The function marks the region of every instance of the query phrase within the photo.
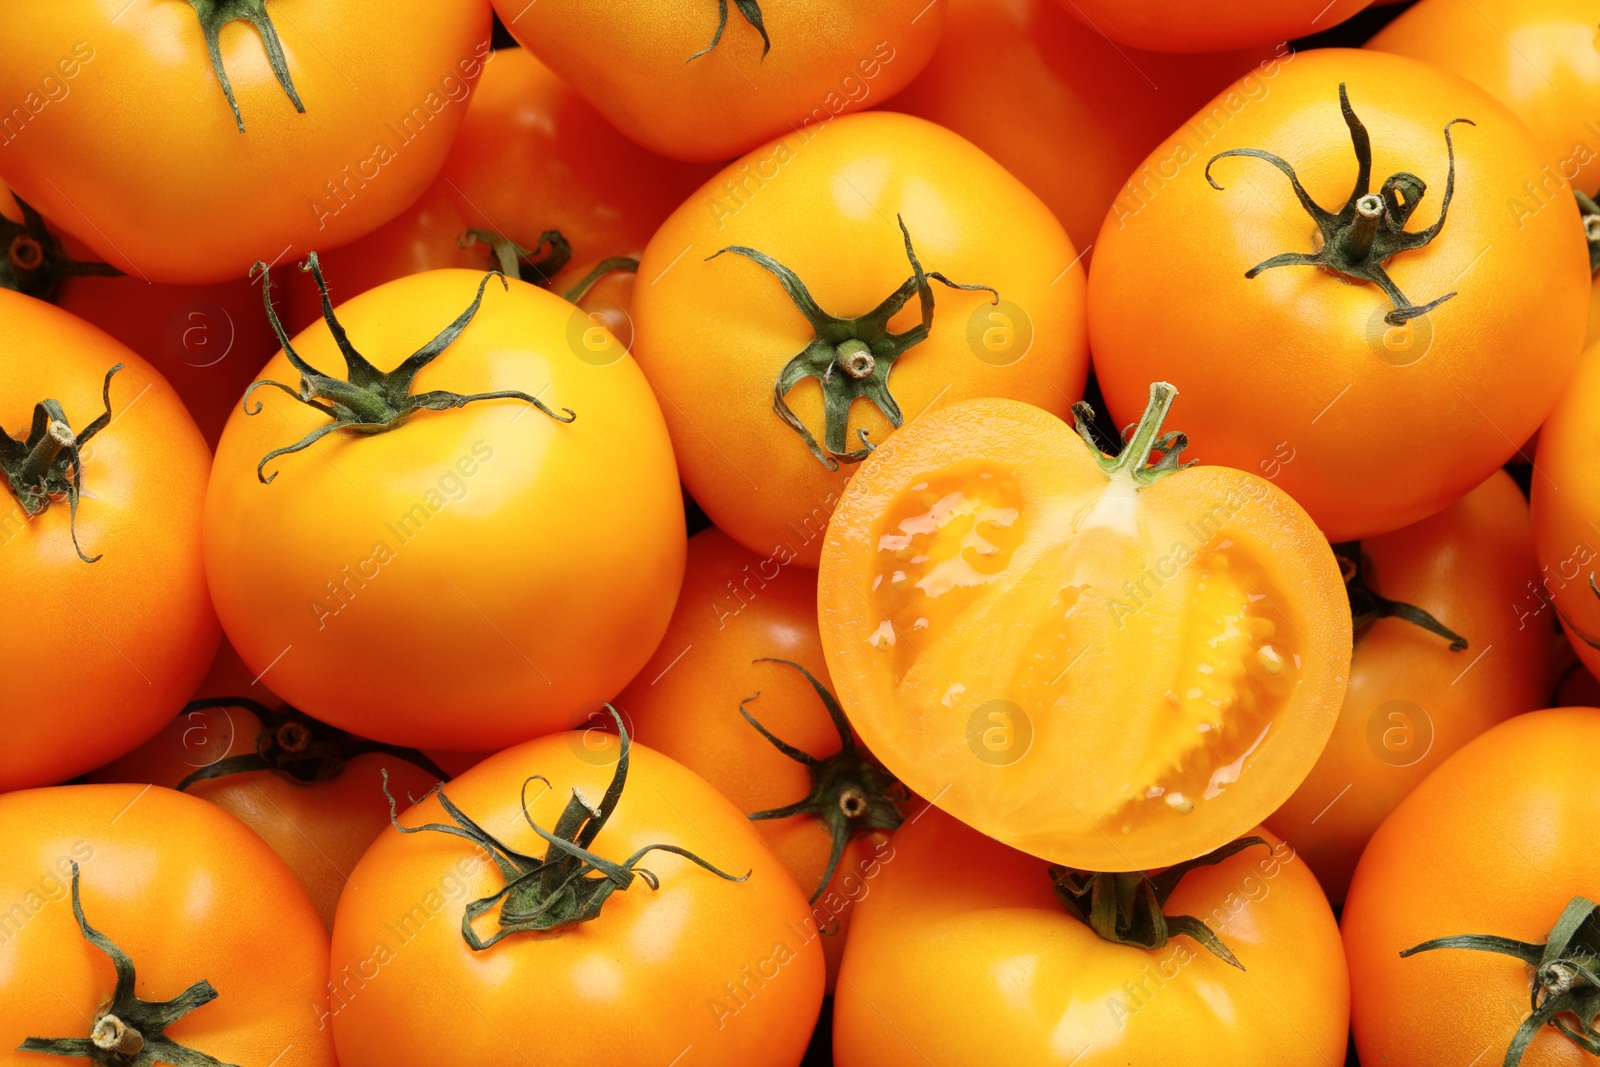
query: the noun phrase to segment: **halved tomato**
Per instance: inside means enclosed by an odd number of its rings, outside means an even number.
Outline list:
[[[1287,798],[1314,764],[1336,719],[1350,663],[1350,616],[1337,562],[1303,509],[1266,479],[1224,467],[1181,468],[1184,435],[1160,430],[1175,391],[1158,382],[1142,422],[1115,460],[1049,413],[1012,400],[976,399],[926,414],[880,445],[851,480],[826,535],[819,580],[820,627],[832,680],[861,738],[909,788],[988,835],[1055,862],[1092,871],[1137,871],[1189,860],[1244,834]]]

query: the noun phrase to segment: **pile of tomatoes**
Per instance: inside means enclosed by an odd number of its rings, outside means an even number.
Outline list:
[[[1595,0],[876,0],[55,0],[0,4],[0,835],[0,1067],[77,1059],[108,1067],[1163,1065],[1546,1067],[1600,1058],[1600,776],[1600,106],[1600,3]]]

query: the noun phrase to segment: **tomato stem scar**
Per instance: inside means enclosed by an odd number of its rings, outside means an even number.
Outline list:
[[[112,378],[125,366],[119,363],[109,369],[103,383],[104,412],[88,425],[82,433],[74,434],[61,403],[53,398],[36,403],[31,430],[25,440],[14,439],[0,426],[0,470],[8,487],[26,514],[32,517],[44,513],[57,498],[66,497],[70,508],[69,526],[75,550],[83,562],[94,563],[102,557],[87,557],[78,542],[75,521],[83,484],[81,448],[110,423],[112,415],[110,392]]]
[[[66,255],[59,239],[49,231],[42,216],[13,192],[12,197],[23,217],[20,223],[0,214],[0,244],[6,248],[5,258],[0,258],[0,288],[10,289],[46,301],[53,299],[64,278],[79,276],[122,276],[122,272],[106,263],[74,260]]]
[[[899,288],[870,312],[854,319],[837,318],[821,309],[797,274],[766,254],[745,246],[728,246],[707,257],[708,261],[729,252],[748,258],[777,277],[782,287],[814,331],[813,339],[781,368],[774,387],[774,412],[801,437],[813,455],[830,471],[837,470],[839,462],[854,463],[865,459],[873,449],[865,427],[856,430],[863,447],[852,451],[847,446],[850,408],[858,397],[871,401],[894,427],[902,426],[904,416],[888,387],[888,378],[898,359],[930,335],[935,305],[930,279],[954,290],[989,292],[995,304],[1000,296],[991,286],[954,283],[939,272],[924,272],[915,253],[907,225],[897,216],[912,274]],[[788,406],[785,397],[804,378],[813,378],[821,386],[824,398],[824,436],[822,446]],[[915,295],[919,300],[921,323],[899,334],[889,330],[889,322]]]
[[[355,349],[335,314],[316,252],[312,252],[301,269],[311,272],[320,294],[324,320],[347,365],[347,380],[327,376],[305,361],[295,350],[272,304],[270,268],[259,260],[251,270],[251,278],[260,273],[266,313],[288,360],[302,377],[299,391],[281,382],[263,379],[250,384],[242,400],[246,415],[259,415],[264,405],[258,400],[252,410],[249,400],[257,389],[271,385],[334,420],[315,429],[294,444],[269,451],[258,464],[257,475],[262,484],[270,484],[278,474],[266,475],[263,468],[274,458],[304,450],[329,433],[348,428],[367,435],[391,431],[419,410],[444,411],[487,399],[516,399],[525,401],[558,422],[571,423],[577,415],[567,408],[565,419],[535,397],[521,391],[505,390],[465,395],[441,390],[412,394],[415,376],[442,354],[462,333],[477,314],[489,281],[497,277],[508,290],[506,276],[496,270],[485,274],[469,307],[430,341],[389,372],[381,372]]]
[[[752,821],[779,819],[805,814],[821,821],[833,840],[827,867],[809,901],[813,903],[822,895],[838,868],[845,847],[853,837],[876,831],[892,831],[900,826],[903,818],[898,802],[904,798],[904,788],[885,768],[860,748],[842,708],[834,694],[802,665],[785,659],[762,657],[752,662],[787,665],[804,676],[823,703],[841,740],[840,752],[820,759],[779,739],[749,713],[746,706],[760,696],[759,692],[741,701],[740,714],[782,754],[806,767],[812,778],[812,790],[806,798],[784,807],[749,814]]]
[[[1228,149],[1213,156],[1206,166],[1206,179],[1215,190],[1223,189],[1209,173],[1217,160],[1229,156],[1247,156],[1267,161],[1288,176],[1297,199],[1318,226],[1324,243],[1315,253],[1287,252],[1267,259],[1246,272],[1245,277],[1252,279],[1264,270],[1287,265],[1311,265],[1324,267],[1351,279],[1375,283],[1395,305],[1384,317],[1389,326],[1399,326],[1430,311],[1456,295],[1453,291],[1423,305],[1413,305],[1388,276],[1383,266],[1396,253],[1419,249],[1429,244],[1444,227],[1454,190],[1455,166],[1451,128],[1458,123],[1476,125],[1471,119],[1455,118],[1443,127],[1449,166],[1439,219],[1425,230],[1413,232],[1404,229],[1426,190],[1426,183],[1414,174],[1399,171],[1384,182],[1379,193],[1370,192],[1372,158],[1370,135],[1352,108],[1344,82],[1338,85],[1342,113],[1350,133],[1359,167],[1353,191],[1339,213],[1328,212],[1313,201],[1300,182],[1292,166],[1277,155],[1255,148]]]

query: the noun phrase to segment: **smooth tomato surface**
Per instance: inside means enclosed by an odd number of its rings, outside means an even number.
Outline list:
[[[313,782],[299,781],[277,770],[249,770],[194,782],[184,791],[228,811],[263,838],[296,875],[328,929],[348,875],[374,838],[389,824],[389,809],[381,791],[385,771],[396,795],[420,796],[438,780],[435,774],[396,754],[371,752],[325,764],[331,777]],[[264,723],[247,705],[185,709],[144,746],[88,774],[89,781],[99,783],[134,782],[177,788],[190,776],[255,753],[266,745],[269,754],[282,751],[285,736],[263,737]],[[224,641],[196,698],[245,698],[275,710],[283,709],[284,702],[256,683],[234,650]]]
[[[99,258],[142,280],[187,284],[242,278],[255,260],[291,262],[308,251],[351,241],[395,215],[424,191],[443,159],[489,49],[490,11],[484,0],[398,4],[376,0],[274,0],[269,10],[303,114],[274,75],[261,34],[247,21],[231,21],[219,31],[220,58],[239,106],[237,121],[212,66],[196,7],[186,4],[64,0],[42,7],[9,3],[0,12],[0,98],[17,105],[0,128],[0,177],[34,206],[95,250]]]
[[[1109,476],[1087,445],[1054,415],[1013,400],[973,400],[930,412],[883,443],[851,482],[829,527],[819,576],[819,623],[832,681],[861,738],[912,791],[1006,844],[1071,867],[1097,871],[1142,870],[1192,859],[1244,834],[1288,798],[1313,765],[1336,720],[1350,661],[1350,616],[1334,557],[1301,508],[1267,481],[1229,468],[1199,467],[1172,473],[1141,487],[1127,471]]]
[[[621,345],[611,342],[602,361],[577,355],[571,333],[578,308],[543,290],[515,280],[487,285],[477,317],[416,379],[416,392],[517,389],[577,413],[575,422],[561,423],[520,400],[487,400],[454,410],[418,412],[397,428],[379,434],[334,433],[307,450],[271,461],[277,479],[264,486],[255,473],[263,456],[328,423],[329,418],[276,389],[257,391],[261,415],[236,411],[219,446],[207,502],[206,566],[224,629],[249,668],[296,708],[355,733],[399,744],[456,750],[495,749],[580,720],[587,704],[614,696],[649,657],[668,621],[682,572],[685,518],[668,438],[647,383]],[[353,345],[382,369],[392,369],[468,308],[485,275],[466,271],[436,271],[397,280],[356,297],[337,310]],[[294,347],[313,365],[331,373],[343,365],[326,324],[302,332]],[[298,376],[281,353],[263,369],[262,377],[293,384]]]
[[[1044,204],[994,161],[953,133],[922,120],[898,114],[871,113],[841,119],[822,134],[796,133],[736,161],[687,200],[659,229],[644,254],[635,299],[635,355],[660,397],[686,486],[714,523],[754,552],[815,565],[829,515],[854,465],[846,460],[831,471],[774,409],[775,384],[783,367],[817,335],[775,276],[742,254],[713,255],[733,245],[751,248],[796,273],[825,314],[843,317],[865,316],[913,275],[896,217],[902,219],[924,270],[941,272],[956,283],[991,286],[1000,296],[931,284],[935,307],[930,335],[898,356],[888,373],[887,389],[907,421],[930,408],[975,396],[1006,395],[1064,413],[1080,395],[1087,369],[1081,266],[1070,240]],[[814,376],[789,387],[783,400],[818,443],[824,441],[824,391]],[[870,399],[848,406],[847,448],[881,444],[894,425]],[[914,297],[889,323],[895,333],[920,325]]]
[[[860,906],[842,967],[834,1017],[834,1054],[838,1067],[893,1067],[939,1063],[1016,1063],[1106,1067],[1179,1062],[1204,1067],[1270,1063],[1284,1067],[1319,1067],[1343,1061],[1348,1013],[1345,961],[1332,914],[1312,874],[1291,848],[1263,832],[1270,848],[1258,845],[1185,875],[1165,908],[1168,915],[1192,915],[1208,925],[1246,968],[1240,972],[1183,935],[1152,951],[1104,941],[1056,900],[1046,863],[991,840],[935,810],[898,831]]]
[[[1269,4],[1250,0],[1222,0],[1200,5],[1187,0],[1059,0],[1062,6],[1092,28],[1119,43],[1144,49],[1172,52],[1203,52],[1272,44],[1330,29],[1367,7],[1371,0],[1274,0]]]
[[[1330,49],[1300,54],[1253,100],[1243,83],[1218,98],[1151,155],[1151,173],[1113,207],[1099,238],[1089,284],[1090,324],[1097,376],[1119,425],[1136,416],[1150,380],[1164,376],[1182,391],[1173,413],[1201,460],[1274,475],[1335,542],[1368,537],[1419,521],[1462,497],[1510,457],[1552,409],[1579,357],[1590,283],[1582,232],[1563,185],[1550,209],[1519,218],[1506,207],[1543,168],[1545,153],[1519,121],[1488,95],[1411,59],[1381,53]],[[1401,171],[1421,176],[1429,187],[1408,227],[1419,232],[1436,221],[1448,173],[1443,127],[1462,116],[1477,125],[1454,125],[1455,185],[1447,222],[1429,245],[1395,254],[1384,269],[1415,306],[1457,294],[1424,316],[1390,327],[1391,302],[1375,284],[1354,284],[1319,266],[1281,265],[1247,279],[1246,272],[1279,253],[1312,253],[1318,228],[1297,202],[1288,180],[1260,158],[1217,159],[1206,181],[1207,161],[1223,150],[1254,148],[1282,155],[1323,210],[1336,211],[1350,197],[1358,165],[1338,100],[1341,82],[1372,140],[1372,187]],[[1420,445],[1419,431],[1449,446]]]
[[[1592,195],[1600,185],[1600,44],[1593,5],[1582,0],[1420,0],[1371,39],[1365,47],[1410,56],[1466,78],[1494,95],[1533,130],[1544,148],[1551,171],[1573,187]],[[1557,193],[1537,178],[1533,192],[1512,208],[1522,214],[1538,211]]]
[[[1600,472],[1587,451],[1597,427],[1596,406],[1600,401],[1600,361],[1592,348],[1586,354],[1558,408],[1541,428],[1535,467],[1531,496],[1536,551],[1541,570],[1541,581],[1533,593],[1539,603],[1551,604],[1578,658],[1591,673],[1600,671],[1600,594],[1590,584],[1599,568],[1600,541],[1593,524],[1600,519]]]
[[[1402,958],[1399,952],[1435,938],[1479,933],[1543,944],[1572,897],[1600,895],[1600,879],[1585,837],[1600,811],[1600,793],[1593,784],[1592,754],[1600,743],[1600,709],[1564,708],[1515,716],[1464,746],[1413,791],[1375,833],[1355,873],[1341,920],[1351,976],[1353,1031],[1362,1062],[1404,1067],[1435,1067],[1441,1063],[1501,1062],[1512,1036],[1529,1013],[1530,968],[1518,959],[1492,952],[1438,949]],[[1520,1067],[1580,1065],[1592,1058],[1547,1026],[1533,1038]],[[1440,1005],[1448,1005],[1449,1025],[1437,1025]]]
[[[1335,903],[1341,902],[1366,841],[1405,795],[1463,744],[1506,718],[1545,705],[1549,694],[1550,616],[1530,591],[1539,581],[1527,504],[1510,476],[1500,471],[1462,500],[1424,522],[1359,543],[1366,564],[1365,585],[1380,596],[1419,607],[1468,641],[1466,648],[1452,652],[1449,641],[1398,617],[1379,618],[1357,635],[1348,690],[1334,732],[1310,776],[1266,824],[1295,846]]]
[[[1045,201],[1088,260],[1108,208],[1147,154],[1215,93],[1255,66],[1259,79],[1269,80],[1295,54],[1285,46],[1272,55],[1265,49],[1190,56],[1128,50],[1073,17],[1053,0],[949,0],[946,29],[929,64],[887,107],[931,120],[964,136],[1008,169]]]
[[[0,292],[0,426],[20,439],[29,436],[36,403],[58,399],[74,434],[82,434],[104,411],[105,374],[118,362],[125,366],[110,382],[112,421],[82,446],[82,495],[76,517],[77,542],[96,563],[83,562],[74,546],[68,500],[58,499],[30,519],[9,486],[0,481],[0,602],[17,627],[0,646],[0,790],[51,784],[70,778],[138,745],[180,709],[205,672],[218,641],[217,621],[207,594],[201,551],[201,511],[210,456],[203,439],[171,386],[144,360],[101,331],[62,310],[12,291]]]
[[[356,868],[339,908],[333,939],[333,1029],[343,1067],[403,1067],[449,1063],[664,1063],[793,1067],[800,1061],[821,1004],[824,968],[821,950],[805,923],[806,900],[743,814],[701,779],[667,757],[634,744],[627,783],[613,814],[590,846],[595,854],[618,863],[647,844],[676,844],[747,880],[730,882],[670,852],[652,852],[640,863],[660,880],[655,890],[641,878],[609,896],[595,919],[547,933],[521,932],[477,953],[462,938],[465,904],[503,890],[507,881],[482,848],[453,836],[385,831]],[[576,788],[596,804],[613,776],[619,749],[616,737],[593,731],[554,734],[492,756],[445,788],[450,801],[509,847],[538,858],[548,847],[526,820],[550,830]],[[449,821],[435,797],[402,814],[404,825]],[[534,1002],[562,1025],[527,1025]],[[488,914],[477,921],[483,937],[494,925]]]
[[[828,676],[817,626],[816,572],[757,556],[712,526],[690,538],[684,582],[671,623],[657,651],[616,702],[642,742],[684,764],[712,784],[746,814],[778,809],[808,797],[814,778],[804,765],[784,755],[740,716],[741,703],[767,729],[784,742],[820,760],[835,756],[843,745],[817,693],[801,673],[784,664],[755,661],[772,657],[801,665],[827,687]],[[887,832],[864,832],[851,838],[824,889],[833,836],[817,817],[805,814],[752,823],[809,898],[815,892],[809,923],[820,930],[832,988],[854,903],[868,889],[862,876],[886,846]]]
[[[866,6],[843,0],[759,4],[771,50],[765,50],[762,36],[733,3],[720,8],[728,23],[714,48],[720,4],[709,1],[641,0],[621,6],[602,0],[577,0],[540,6],[495,0],[496,9],[508,30],[586,98],[624,134],[654,152],[684,160],[723,161],[793,129],[825,126],[835,117],[890,98],[918,73],[937,45],[944,17],[944,0],[885,0]]]
[[[26,1038],[87,1038],[96,1014],[110,1002],[117,981],[110,958],[81,934],[71,906],[72,866],[79,867],[81,901],[86,920],[131,958],[137,973],[136,995],[155,1002],[174,998],[198,981],[209,981],[218,995],[166,1028],[165,1037],[226,1063],[310,1067],[336,1067],[327,1021],[327,935],[294,876],[262,841],[235,819],[210,804],[161,788],[126,785],[80,785],[13,792],[0,797],[0,839],[7,862],[0,869],[0,897],[8,907],[8,923],[0,938],[0,1065],[19,1067],[64,1061],[16,1051]]]

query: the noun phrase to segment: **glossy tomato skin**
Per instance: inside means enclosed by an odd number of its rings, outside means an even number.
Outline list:
[[[259,290],[244,279],[194,286],[163,285],[126,275],[121,277],[73,276],[63,279],[50,301],[103,330],[148,360],[179,394],[209,444],[213,445],[255,371],[278,347],[261,304]],[[49,223],[50,234],[61,241],[66,255],[77,262],[97,262],[97,256],[87,247]],[[9,190],[0,183],[0,214],[17,223],[23,217]]]
[[[196,981],[209,980],[219,996],[166,1028],[167,1037],[230,1064],[278,1063],[279,1067],[336,1067],[331,1038],[325,1024],[328,940],[311,904],[291,873],[264,843],[235,819],[211,805],[166,789],[129,785],[81,785],[13,792],[0,797],[0,837],[7,863],[0,870],[0,895],[11,907],[9,924],[0,943],[0,1065],[30,1067],[44,1061],[36,1054],[13,1051],[28,1037],[88,1037],[89,1022],[112,997],[116,979],[109,957],[82,938],[70,902],[73,862],[79,866],[81,899],[86,920],[133,959],[139,996],[152,1001],[175,997]]]
[[[1401,959],[1399,952],[1433,938],[1482,933],[1542,944],[1573,895],[1595,898],[1600,882],[1585,837],[1600,811],[1600,798],[1593,786],[1592,755],[1600,741],[1600,709],[1564,708],[1517,715],[1467,744],[1435,771],[1404,800],[1373,837],[1356,870],[1341,920],[1351,974],[1353,1031],[1362,1062],[1407,1067],[1471,1061],[1500,1062],[1511,1038],[1529,1012],[1530,970],[1520,960],[1494,953],[1440,949]],[[1521,1060],[1523,1067],[1583,1064],[1589,1058],[1552,1027],[1539,1032]],[[1449,1005],[1450,1025],[1437,1025],[1440,1004]]]
[[[1466,78],[1495,96],[1532,129],[1540,141],[1551,170],[1572,187],[1591,194],[1600,186],[1600,47],[1592,5],[1575,0],[1424,0],[1401,14],[1367,43],[1368,48],[1410,56]],[[1512,207],[1520,215],[1539,211],[1556,192],[1547,187]]]
[[[459,338],[415,378],[416,391],[519,389],[578,416],[563,424],[517,400],[482,401],[460,409],[417,413],[396,429],[373,435],[338,434],[268,465],[276,480],[263,486],[255,473],[262,457],[326,423],[326,417],[275,389],[254,394],[266,407],[259,417],[236,412],[221,440],[207,502],[207,569],[224,629],[249,668],[295,707],[349,731],[397,744],[454,750],[495,749],[578,720],[588,703],[613,696],[647,659],[665,628],[682,572],[685,533],[681,497],[667,435],[648,385],[620,345],[608,350],[606,363],[575,356],[568,333],[578,309],[544,290],[515,280],[487,285],[480,310]],[[383,370],[398,365],[469,306],[484,274],[437,270],[400,279],[341,304],[339,318],[356,347]],[[342,365],[326,325],[301,333],[294,346],[312,365],[331,370]],[[281,353],[261,372],[264,378],[293,383],[298,378]]]
[[[1178,52],[1205,52],[1273,44],[1331,29],[1369,5],[1371,0],[1283,0],[1268,4],[1237,0],[1201,5],[1184,0],[1059,0],[1062,6],[1092,28],[1119,43],[1153,51]]]
[[[30,520],[8,487],[0,489],[0,598],[18,627],[0,646],[0,706],[7,709],[0,748],[0,790],[52,784],[72,777],[138,745],[178,711],[205,671],[218,641],[217,621],[207,593],[201,553],[201,513],[210,452],[173,389],[150,365],[109,336],[58,308],[8,290],[0,290],[0,426],[26,437],[38,402],[58,399],[75,433],[82,433],[104,410],[102,391],[107,370],[123,363],[110,388],[114,420],[84,446],[83,487],[76,523],[78,541],[97,562],[85,563],[73,548],[68,502],[61,500]]]
[[[476,954],[464,943],[461,923],[465,903],[502,890],[505,879],[480,848],[452,836],[385,831],[356,868],[340,905],[333,938],[333,1029],[343,1067],[502,1062],[644,1064],[795,1066],[799,1064],[821,1004],[824,967],[820,948],[804,927],[806,900],[744,816],[704,781],[666,757],[635,743],[621,801],[590,847],[602,857],[619,861],[646,844],[680,844],[726,871],[751,874],[742,882],[729,882],[675,855],[655,851],[640,864],[660,878],[656,891],[640,880],[608,897],[597,919],[545,934],[519,932]],[[549,830],[575,787],[592,799],[602,796],[616,766],[617,738],[597,732],[554,734],[492,756],[446,788],[452,802],[511,847],[541,857],[546,845],[528,826],[518,799],[530,775],[546,775],[550,789],[529,788],[527,812]],[[446,818],[436,798],[400,815],[407,826]],[[528,1012],[535,1003],[563,1025],[528,1027]],[[437,991],[419,1012],[418,990]],[[495,924],[486,915],[477,922],[485,937]]]
[[[353,757],[329,780],[304,784],[276,771],[251,771],[195,782],[184,792],[218,805],[260,835],[292,870],[329,930],[345,879],[375,837],[389,825],[389,808],[381,790],[385,770],[395,795],[420,796],[438,781],[435,775],[395,755],[371,753]],[[221,761],[255,753],[263,722],[245,706],[184,710],[157,735],[132,752],[89,773],[88,780],[95,783],[130,782],[176,788],[189,776]],[[256,683],[232,648],[224,641],[196,698],[248,698],[276,710],[285,703]]]
[[[810,0],[801,4],[761,4],[762,16],[772,47],[764,56],[762,36],[729,5],[727,26],[718,45],[693,59],[710,45],[719,20],[717,3],[680,4],[672,0],[646,0],[621,6],[598,0],[578,0],[535,7],[494,0],[506,29],[602,112],[613,125],[642,146],[666,156],[691,161],[724,161],[793,129],[826,127],[833,118],[891,98],[923,67],[937,45],[944,18],[945,0],[888,0],[866,7],[843,0]]]
[[[1334,542],[1370,537],[1417,521],[1459,499],[1511,456],[1554,406],[1580,352],[1589,280],[1582,234],[1566,204],[1517,220],[1505,207],[1544,166],[1543,153],[1520,122],[1486,94],[1410,59],[1380,53],[1327,49],[1301,54],[1252,99],[1241,82],[1151,154],[1148,181],[1114,205],[1099,238],[1089,285],[1090,325],[1097,377],[1119,425],[1138,414],[1149,381],[1165,376],[1180,390],[1172,421],[1189,432],[1196,458],[1267,474],[1301,503]],[[1210,170],[1221,191],[1206,183],[1206,161],[1224,149],[1257,148],[1286,156],[1315,202],[1334,211],[1348,198],[1357,172],[1354,151],[1337,102],[1341,82],[1372,138],[1374,187],[1398,170],[1422,176],[1429,186],[1410,228],[1421,229],[1436,220],[1447,169],[1442,130],[1451,119],[1469,117],[1476,126],[1455,125],[1456,184],[1447,222],[1432,244],[1390,259],[1388,275],[1416,304],[1457,293],[1424,318],[1394,328],[1383,323],[1391,305],[1375,285],[1350,283],[1318,267],[1283,266],[1246,279],[1245,271],[1283,251],[1310,252],[1315,225],[1297,203],[1286,178],[1259,159],[1232,156]],[[1419,418],[1450,447],[1416,447]],[[1164,313],[1148,314],[1157,293]]]
[[[972,396],[1008,395],[1064,414],[1080,395],[1087,369],[1081,266],[1070,241],[1044,204],[990,158],[953,133],[914,117],[876,112],[839,119],[822,136],[803,133],[775,142],[732,164],[687,200],[655,233],[640,267],[645,283],[635,295],[635,354],[662,401],[687,488],[716,525],[761,555],[815,567],[828,517],[853,467],[847,462],[830,472],[774,410],[774,385],[781,369],[814,338],[814,331],[773,275],[742,255],[708,257],[731,245],[754,248],[798,274],[824,312],[840,316],[866,315],[912,275],[896,217],[903,218],[922,266],[964,284],[993,286],[1001,300],[932,283],[936,308],[930,336],[898,357],[887,383],[907,421],[930,409]],[[822,390],[813,378],[790,388],[786,404],[819,441],[824,428]],[[848,442],[880,444],[894,427],[869,400],[851,406]],[[916,299],[890,321],[897,332],[918,324]]]
[[[246,20],[222,27],[219,49],[246,129],[241,133],[213,69],[196,11],[190,5],[142,4],[120,8],[90,0],[69,0],[35,12],[13,4],[0,13],[0,100],[24,102],[26,119],[0,130],[0,176],[24,198],[97,251],[99,258],[142,280],[190,284],[244,277],[254,261],[289,262],[310,250],[345,243],[375,228],[416,199],[439,168],[489,48],[490,14],[484,0],[443,4],[275,0],[270,12],[304,113],[299,114],[272,72],[261,36]]]
[[[1600,669],[1600,596],[1590,587],[1591,576],[1599,569],[1600,543],[1592,524],[1600,518],[1600,474],[1584,449],[1595,431],[1595,406],[1600,395],[1600,362],[1592,348],[1586,354],[1559,406],[1542,427],[1535,462],[1535,475],[1530,496],[1540,577],[1525,603],[1536,611],[1550,605],[1577,656],[1592,674]]]
[[[877,449],[852,481],[828,530],[819,577],[819,626],[832,681],[861,739],[911,791],[1008,845],[1074,868],[1099,871],[1144,870],[1194,859],[1244,834],[1287,799],[1314,764],[1336,720],[1349,668],[1350,616],[1334,556],[1300,507],[1263,479],[1225,467],[1198,467],[1169,474],[1140,489],[1123,475],[1109,478],[1074,430],[1047,412],[1013,401],[979,399],[948,406],[907,425]]]
[[[463,250],[459,241],[469,228],[488,229],[533,250],[544,232],[557,229],[573,246],[572,260],[551,280],[550,290],[562,294],[608,257],[638,257],[658,225],[712,170],[665,159],[629,141],[526,49],[507,49],[490,54],[436,182],[411,207],[367,237],[326,253],[322,258],[330,279],[337,279],[339,299],[346,299],[386,281],[432,268],[488,269],[496,264],[489,248],[481,243]],[[634,275],[618,271],[600,280],[582,303],[625,343],[632,335],[627,313]],[[292,288],[294,325],[303,328],[321,316],[315,287],[304,280]]]
[[[1128,50],[1074,18],[1054,0],[950,0],[945,31],[928,66],[886,107],[934,121],[969,139],[1024,182],[1050,207],[1088,263],[1105,214],[1133,171],[1148,153],[1214,94],[1254,66],[1260,78],[1269,79],[1295,55],[1287,46],[1191,56]]]
[[[860,904],[843,964],[834,1015],[834,1057],[839,1067],[895,1067],[934,1063],[1074,1065],[1082,1067],[1183,1062],[1201,1067],[1256,1063],[1301,1067],[1343,1062],[1348,1014],[1347,972],[1336,924],[1313,875],[1290,847],[1261,830],[1270,847],[1252,846],[1217,865],[1188,873],[1169,901],[1168,915],[1189,914],[1208,924],[1247,969],[1239,972],[1184,936],[1149,951],[1103,941],[1057,902],[1045,862],[996,843],[934,809],[899,830]]]
[[[713,526],[690,538],[683,587],[669,628],[654,656],[616,700],[639,740],[699,773],[745,813],[777,809],[806,798],[813,782],[806,767],[782,754],[739,715],[740,703],[755,694],[746,709],[781,740],[821,760],[838,753],[841,740],[816,692],[800,673],[787,665],[754,662],[765,657],[797,662],[826,686],[830,685],[817,627],[816,572],[792,563],[784,566],[749,551]],[[888,833],[874,832],[854,837],[846,846],[837,871],[811,907],[810,924],[820,930],[832,988],[855,900],[865,891],[863,873],[886,846]],[[808,897],[816,890],[827,868],[833,837],[818,818],[804,815],[752,823]]]
[[[1340,904],[1366,841],[1404,796],[1463,744],[1508,717],[1546,705],[1550,686],[1549,614],[1528,591],[1538,586],[1531,525],[1523,495],[1507,473],[1499,472],[1449,509],[1412,526],[1359,544],[1369,564],[1368,585],[1384,597],[1420,607],[1469,641],[1465,650],[1452,652],[1447,641],[1399,618],[1379,618],[1356,640],[1349,687],[1333,734],[1311,774],[1266,824],[1293,844],[1334,902]]]

